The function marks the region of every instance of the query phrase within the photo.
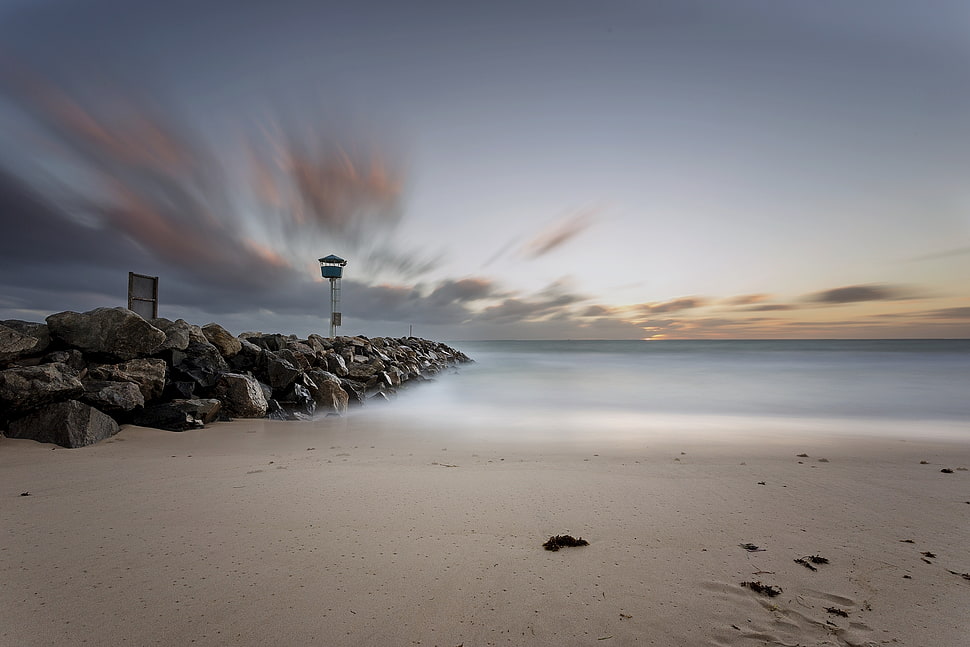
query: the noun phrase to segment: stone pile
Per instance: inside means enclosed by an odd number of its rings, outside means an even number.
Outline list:
[[[118,432],[120,424],[127,423],[175,431],[200,428],[211,421],[236,418],[310,419],[316,415],[339,414],[369,401],[384,400],[402,386],[427,379],[449,367],[471,361],[465,354],[444,344],[417,338],[307,337],[249,332],[234,336],[214,322],[201,327],[180,320],[145,319],[125,308],[101,308],[84,313],[64,312],[49,316],[44,324],[10,320],[0,322],[0,429],[7,437],[28,438],[74,448],[95,443]]]

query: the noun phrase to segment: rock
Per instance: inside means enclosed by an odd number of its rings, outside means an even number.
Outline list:
[[[232,372],[241,373],[256,371],[262,353],[267,352],[245,339],[240,339],[241,351],[227,361],[232,371]]]
[[[162,396],[165,387],[167,366],[164,360],[153,358],[149,359],[137,359],[119,364],[98,366],[89,370],[89,375],[92,379],[125,382],[130,382],[138,385],[146,402],[155,400]]]
[[[158,404],[136,411],[132,417],[132,423],[141,426],[179,432],[194,429],[200,429],[204,427],[204,421],[195,415],[194,409],[180,404],[186,401],[176,400],[171,402]]]
[[[4,324],[0,324],[0,363],[4,363],[42,352],[50,342],[45,343],[34,335],[26,334]]]
[[[38,342],[30,352],[33,354],[38,354],[44,352],[50,346],[51,340],[48,324],[15,320],[5,320],[0,323],[22,335],[35,338]]]
[[[43,363],[63,363],[80,372],[86,368],[87,364],[81,352],[73,348],[66,350],[54,351],[45,356]]]
[[[209,323],[202,327],[203,333],[208,341],[218,349],[224,358],[230,358],[239,353],[242,347],[240,340],[233,336],[219,324],[213,323]]]
[[[336,375],[317,369],[308,373],[313,385],[309,387],[310,393],[320,410],[324,412],[343,413],[347,411],[349,403],[349,396],[342,386],[341,381]]]
[[[277,400],[271,398],[268,403],[267,417],[272,420],[285,421],[289,419],[286,412]]]
[[[222,411],[222,404],[219,399],[210,398],[208,399],[184,399],[172,400],[172,404],[185,411],[205,424],[217,421],[223,418]]]
[[[182,319],[174,321],[163,318],[154,318],[149,321],[152,325],[161,330],[165,333],[166,337],[160,347],[156,349],[155,353],[159,353],[166,350],[178,350],[183,351],[187,348],[190,341],[190,325]]]
[[[366,381],[376,374],[384,369],[384,364],[380,359],[376,359],[368,363],[357,362],[351,364],[348,368],[347,377],[354,380],[361,381]]]
[[[250,342],[268,351],[277,352],[284,349],[288,340],[284,335],[278,334],[272,334],[268,335],[262,335],[247,337]]]
[[[166,334],[143,319],[135,313],[124,308],[99,308],[85,313],[63,312],[46,317],[51,337],[85,352],[107,355],[123,360],[128,360],[153,354],[165,341]]]
[[[144,405],[145,401],[142,391],[137,384],[127,381],[87,380],[83,382],[84,392],[79,399],[86,404],[90,405],[109,415],[122,415]]]
[[[96,443],[119,432],[119,426],[112,418],[92,407],[76,400],[69,400],[49,405],[11,423],[6,436],[14,438],[27,438],[42,442],[54,443],[64,447],[73,448],[81,447]]]
[[[349,372],[343,357],[337,353],[331,352],[326,355],[326,363],[328,371],[338,376],[343,377],[347,376]]]
[[[340,379],[341,388],[344,390],[348,397],[348,406],[363,406],[365,400],[363,392],[356,384],[346,379]]]
[[[289,361],[272,352],[265,352],[260,357],[261,370],[259,371],[260,377],[263,377],[272,389],[275,394],[284,391],[289,388],[301,373],[301,371]]]
[[[308,336],[306,343],[318,353],[325,353],[332,348],[332,342],[328,339],[322,337],[316,334],[312,334]]]
[[[176,399],[190,399],[194,398],[196,385],[195,381],[185,380],[177,380],[175,381],[167,382],[161,399],[164,401],[170,401]]]
[[[280,405],[284,408],[287,414],[287,419],[296,420],[312,420],[316,407],[316,403],[306,386],[295,382],[284,398],[280,401]]]
[[[0,371],[0,417],[10,419],[18,416],[40,406],[71,399],[81,395],[84,389],[76,371],[65,364],[55,363],[28,367],[15,367]]]
[[[252,376],[234,373],[225,373],[220,375],[214,389],[214,394],[223,403],[223,407],[227,414],[233,417],[246,418],[260,418],[266,416],[268,403],[260,384]]]
[[[229,367],[219,350],[213,345],[203,338],[202,341],[195,340],[191,341],[185,351],[173,351],[173,377],[193,381],[204,391],[212,388],[220,375],[230,371]]]

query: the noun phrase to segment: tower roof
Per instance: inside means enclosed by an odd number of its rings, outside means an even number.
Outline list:
[[[322,263],[334,263],[343,265],[347,265],[347,261],[333,254],[324,257],[317,260]]]

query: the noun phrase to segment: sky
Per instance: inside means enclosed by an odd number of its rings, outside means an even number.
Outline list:
[[[970,321],[970,5],[962,0],[729,0],[612,0],[463,3],[206,0],[0,0],[0,319],[40,321],[53,312],[125,305],[128,271],[159,277],[159,316],[242,331],[328,334],[329,287],[316,259],[333,253],[348,260],[342,283],[342,334],[446,339],[969,338]]]

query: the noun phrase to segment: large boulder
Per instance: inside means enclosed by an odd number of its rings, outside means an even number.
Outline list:
[[[141,390],[136,383],[125,381],[91,380],[84,380],[84,392],[80,397],[81,401],[94,407],[103,412],[113,416],[123,415],[139,407],[144,407],[145,399]]]
[[[311,394],[319,410],[341,414],[346,412],[349,404],[349,395],[342,387],[340,379],[332,373],[318,369],[310,372],[308,376],[312,381],[312,386],[308,385]]]
[[[285,409],[288,420],[312,420],[314,414],[316,409],[316,402],[305,385],[298,383],[294,383],[279,403]]]
[[[0,323],[0,364],[15,360],[24,357],[41,353],[49,346],[49,338],[46,325],[40,324],[31,324],[14,320]],[[31,330],[31,326],[37,327]]]
[[[194,429],[200,429],[204,427],[204,420],[197,416],[194,408],[180,405],[184,400],[176,400],[171,402],[156,404],[137,411],[132,415],[132,423],[141,426],[179,432]]]
[[[190,325],[182,319],[174,321],[163,318],[155,318],[148,321],[154,326],[164,332],[166,336],[165,341],[156,349],[155,353],[159,353],[166,350],[178,350],[183,351],[187,348],[190,341]]]
[[[288,360],[273,352],[265,352],[259,357],[258,373],[260,377],[266,381],[276,394],[283,391],[290,387],[301,373],[300,369]]]
[[[260,418],[266,416],[268,404],[262,388],[256,379],[248,375],[233,373],[225,373],[220,376],[213,390],[215,395],[223,404],[223,408],[229,416],[243,418]]]
[[[164,360],[153,358],[146,359],[135,359],[120,364],[99,366],[90,370],[89,375],[91,379],[134,383],[138,386],[146,402],[155,400],[161,396],[165,387],[167,366]]]
[[[47,323],[52,337],[68,345],[89,353],[103,354],[125,360],[151,355],[165,342],[166,334],[146,321],[135,313],[124,308],[100,308],[84,313],[70,312],[62,312],[47,317]]]
[[[198,341],[193,335],[193,340],[189,344],[185,351],[172,351],[173,372],[176,378],[194,381],[204,391],[212,388],[221,374],[230,371],[229,366],[218,349],[206,340]]]
[[[208,341],[216,347],[225,358],[230,358],[239,353],[242,347],[240,340],[235,337],[220,325],[216,323],[209,323],[202,327],[203,333]]]
[[[32,439],[41,442],[47,442],[70,448],[76,448],[96,443],[119,432],[119,426],[111,417],[92,407],[76,400],[69,400],[64,402],[58,402],[37,410],[11,423],[7,432],[7,437]]]
[[[235,355],[227,360],[232,372],[241,373],[250,373],[256,371],[261,355],[266,351],[245,339],[240,339],[240,351]]]
[[[334,352],[329,352],[326,356],[326,365],[328,371],[338,376],[343,377],[348,375],[348,369],[344,358],[340,355]]]
[[[32,409],[56,402],[74,398],[83,393],[83,386],[76,371],[65,364],[55,363],[26,367],[15,367],[0,371],[0,418],[13,418]]]

